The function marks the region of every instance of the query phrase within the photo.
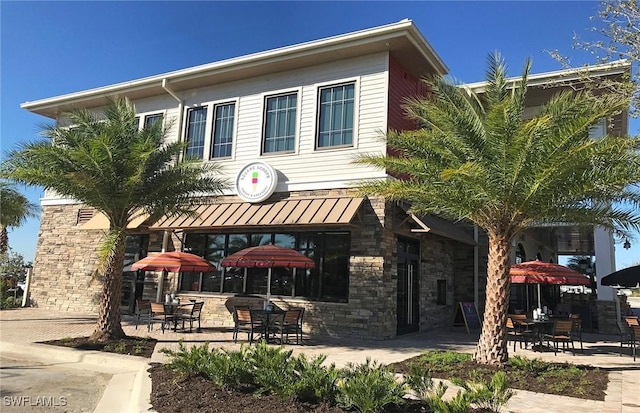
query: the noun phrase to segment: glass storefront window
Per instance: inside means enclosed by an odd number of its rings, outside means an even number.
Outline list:
[[[271,295],[279,296],[303,297],[314,300],[346,302],[348,298],[349,278],[350,232],[293,232],[283,233],[221,234],[186,233],[185,250],[204,257],[219,269],[214,273],[182,273],[181,290],[221,293],[232,293],[265,295],[267,290],[267,268],[224,268],[219,265],[223,258],[247,247],[263,245],[270,243],[288,248],[292,248],[313,259],[316,264],[315,269],[302,269],[272,268]]]

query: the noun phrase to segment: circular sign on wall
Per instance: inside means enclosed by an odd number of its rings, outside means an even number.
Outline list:
[[[265,162],[258,161],[249,163],[240,169],[235,180],[236,191],[239,197],[248,202],[260,202],[265,200],[270,197],[275,190],[277,183],[277,174],[274,168]]]

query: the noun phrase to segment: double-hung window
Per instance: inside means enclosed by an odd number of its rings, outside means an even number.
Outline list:
[[[211,153],[210,158],[226,158],[231,157],[232,153],[235,112],[235,103],[216,104],[214,112],[212,138]]]
[[[206,128],[207,108],[205,107],[199,107],[195,108],[189,109],[188,114],[186,138],[187,146],[185,153],[185,157],[193,157],[202,159],[204,151],[205,133]]]
[[[158,122],[162,123],[163,118],[163,114],[151,114],[153,115],[148,115],[144,117],[144,125],[143,125],[145,128],[150,126]]]
[[[355,83],[349,83],[345,84],[319,88],[319,102],[317,148],[322,148],[353,145],[354,113],[355,91]]]
[[[286,152],[290,152],[294,150],[296,126],[297,98],[297,93],[292,93],[267,97],[265,104],[265,117],[263,145],[263,153]]]

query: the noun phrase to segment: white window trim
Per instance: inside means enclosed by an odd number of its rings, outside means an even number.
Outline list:
[[[190,110],[194,109],[203,108],[207,108],[207,116],[205,126],[205,132],[204,143],[203,156],[201,161],[205,161],[208,157],[206,150],[210,141],[210,135],[206,132],[211,130],[211,115],[210,117],[211,109],[210,105],[207,101],[207,103],[197,103],[190,105],[185,105],[182,116],[183,116],[183,123],[180,142],[186,142],[187,133],[189,126],[189,114]],[[182,160],[186,151],[186,147],[185,149],[181,151],[180,158]]]
[[[303,92],[302,86],[295,88],[289,88],[261,93],[261,108],[259,154],[260,157],[272,157],[294,155],[299,154],[299,148],[301,116]],[[267,98],[292,94],[296,93],[296,122],[294,138],[294,147],[292,151],[287,151],[271,152],[265,153],[264,150],[265,128],[266,124],[266,102]]]
[[[318,83],[313,85],[314,95],[314,106],[313,137],[313,151],[316,152],[338,151],[353,150],[357,150],[359,145],[358,138],[360,91],[360,82],[361,78],[359,76]],[[341,85],[352,83],[354,84],[354,103],[353,126],[353,141],[351,145],[347,145],[324,147],[322,148],[318,147],[319,121],[320,112],[319,111],[319,91],[324,88]]]
[[[235,98],[218,100],[207,103],[208,107],[208,113],[211,112],[211,120],[207,119],[207,135],[205,138],[205,147],[208,148],[208,155],[207,159],[210,161],[219,162],[225,162],[234,161],[236,157],[236,149],[238,133],[239,104],[240,98],[236,96]],[[216,158],[212,157],[212,151],[214,127],[214,119],[216,106],[223,105],[233,103],[235,106],[234,113],[233,136],[231,153],[230,157]]]

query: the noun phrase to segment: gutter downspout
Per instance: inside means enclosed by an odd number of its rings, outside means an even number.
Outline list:
[[[183,117],[184,101],[168,86],[169,82],[165,77],[162,81],[162,88],[175,99],[178,103],[178,122],[177,126],[178,132],[178,141],[180,141],[182,136],[182,123]]]
[[[161,87],[178,102],[178,121],[177,125],[178,135],[178,141],[180,141],[182,136],[182,121],[183,117],[184,101],[168,86],[169,80],[163,77]],[[164,279],[166,275],[166,271],[162,271],[162,274],[159,279],[157,292],[156,293],[156,302],[163,302]],[[171,232],[169,230],[165,230],[163,235],[162,248],[161,252],[166,252]]]

